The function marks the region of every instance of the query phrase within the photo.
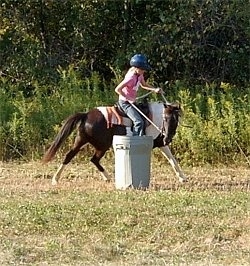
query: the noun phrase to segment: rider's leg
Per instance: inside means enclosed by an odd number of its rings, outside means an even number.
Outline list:
[[[136,136],[142,136],[145,134],[144,131],[144,121],[140,114],[139,114],[137,110],[135,110],[133,106],[128,102],[127,102],[121,101],[123,102],[119,102],[119,103],[124,111],[131,120],[132,120],[133,124],[133,135]]]

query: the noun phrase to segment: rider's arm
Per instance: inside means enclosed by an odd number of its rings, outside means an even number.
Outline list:
[[[123,92],[122,90],[125,86],[126,87],[128,81],[124,80],[123,81],[119,83],[115,89],[115,92],[119,95],[123,95],[121,96],[126,97]]]
[[[156,88],[149,84],[143,79],[145,78],[143,78],[140,83],[140,85],[143,89],[156,92],[157,93],[158,93],[162,92],[162,89],[160,88]]]

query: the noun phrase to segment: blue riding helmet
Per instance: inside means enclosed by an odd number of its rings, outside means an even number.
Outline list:
[[[145,55],[141,54],[136,54],[131,58],[130,62],[130,66],[132,66],[145,70],[151,70],[151,68],[147,61],[147,59]]]

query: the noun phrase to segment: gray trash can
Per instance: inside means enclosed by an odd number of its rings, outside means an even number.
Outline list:
[[[115,187],[118,189],[125,189],[130,187],[138,189],[145,188],[149,188],[150,178],[151,152],[153,145],[153,138],[150,136],[123,136],[115,135],[113,139],[113,145],[115,156]]]

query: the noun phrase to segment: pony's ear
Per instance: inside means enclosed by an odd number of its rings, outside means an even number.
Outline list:
[[[172,107],[172,104],[163,103],[164,107],[165,108]]]
[[[177,104],[177,105],[179,109],[181,109],[181,105],[178,101]]]
[[[173,105],[175,108],[180,109],[181,109],[181,104],[179,102],[175,102]]]

